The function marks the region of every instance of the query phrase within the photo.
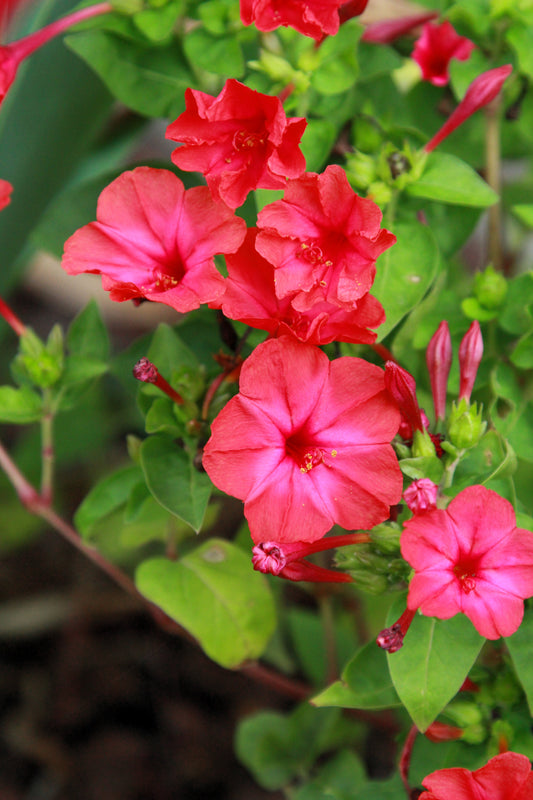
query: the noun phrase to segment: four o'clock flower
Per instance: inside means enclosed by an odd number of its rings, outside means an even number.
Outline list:
[[[103,2],[80,9],[17,41],[6,45],[0,45],[0,105],[14,81],[20,64],[29,56],[49,41],[67,30],[72,26],[87,19],[112,11],[112,5],[108,2]]]
[[[306,124],[305,118],[287,118],[279,98],[254,91],[236,80],[229,79],[217,97],[189,88],[185,93],[186,109],[167,129],[167,138],[183,143],[172,155],[172,160],[182,170],[203,172],[212,192],[233,209],[243,204],[248,193],[256,188],[273,189],[285,188],[287,178],[295,178],[305,171],[305,159],[299,147]]]
[[[452,58],[466,62],[475,46],[473,42],[457,33],[449,21],[445,21],[439,24],[426,23],[423,28],[422,33],[416,43],[411,57],[417,62],[421,69],[423,79],[437,86],[445,86],[449,81],[449,65]]]
[[[347,0],[240,0],[240,11],[242,23],[246,25],[255,24],[258,30],[265,31],[271,31],[281,26],[289,26],[306,35],[320,41],[324,34],[333,35],[337,33],[340,24],[339,9]],[[358,5],[364,8],[364,4],[360,0]]]
[[[487,105],[498,95],[505,81],[512,71],[512,65],[506,65],[484,72],[476,78],[468,88],[463,99],[447,120],[442,127],[424,147],[425,152],[431,152],[449,135],[479,109]]]
[[[429,342],[426,352],[426,362],[430,378],[436,421],[445,419],[446,411],[446,400],[447,384],[452,358],[451,338],[447,321],[442,321]]]
[[[469,402],[483,353],[483,340],[478,320],[474,320],[462,340],[459,349],[460,381],[459,400],[464,399]]]
[[[224,408],[213,422],[212,435],[204,450],[203,465],[216,487],[242,500],[254,542],[313,542],[322,537],[335,523],[347,528],[369,528],[388,518],[390,505],[396,504],[401,497],[402,479],[397,460],[390,443],[399,426],[399,412],[385,389],[382,369],[357,358],[343,357],[331,362],[319,348],[284,337],[260,344],[244,363],[240,378],[240,392]]]
[[[452,768],[435,771],[422,780],[422,784],[427,790],[420,795],[419,800],[531,800],[533,796],[533,774],[530,760],[524,755],[512,752],[505,752],[490,759],[485,766],[472,772],[463,768]]]
[[[419,609],[424,615],[447,619],[460,612],[467,615],[482,636],[492,639],[513,634],[519,627],[523,614],[523,599],[533,596],[533,532],[516,527],[516,519],[512,505],[496,493],[481,486],[471,486],[459,493],[450,503],[446,510],[434,509],[416,515],[406,522],[401,537],[401,554],[416,572],[409,586],[408,609]]]
[[[307,556],[320,552],[343,546],[369,542],[371,537],[366,533],[357,533],[337,536],[326,537],[312,543],[306,542],[283,543],[272,541],[266,541],[254,546],[252,550],[252,563],[255,570],[279,576],[292,581],[333,582],[351,582],[352,578],[347,573],[339,572],[319,566],[305,560]]]
[[[275,267],[276,293],[280,299],[292,294],[292,306],[299,311],[304,311],[323,301],[349,309],[369,291],[374,280],[377,258],[396,241],[396,237],[381,227],[382,213],[372,200],[359,197],[349,185],[345,171],[339,166],[330,164],[322,174],[306,173],[298,179],[289,181],[283,199],[264,207],[258,216],[258,225],[261,230],[257,237],[256,248]]]
[[[83,227],[66,241],[62,265],[69,274],[77,274],[85,272],[101,274],[103,288],[109,291],[112,300],[122,301],[141,297],[172,306],[179,312],[188,312],[201,304],[215,301],[224,293],[224,280],[216,268],[214,255],[236,251],[245,236],[246,224],[224,204],[214,201],[208,187],[195,187],[187,190],[174,174],[166,170],[139,167],[121,175],[101,193],[97,208],[97,221]]]
[[[289,335],[301,341],[319,345],[337,341],[357,343],[374,343],[377,334],[367,328],[379,326],[386,318],[381,304],[368,293],[349,309],[343,308],[325,301],[303,311],[296,310],[292,304],[290,294],[280,300],[275,293],[275,267],[260,255],[255,248],[257,229],[248,229],[245,241],[236,253],[226,256],[228,275],[226,282],[226,290],[221,302],[222,311],[226,317],[244,322],[252,327],[265,330],[274,336]]]

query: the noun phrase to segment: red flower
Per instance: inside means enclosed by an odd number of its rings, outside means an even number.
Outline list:
[[[0,179],[0,211],[4,208],[10,203],[11,199],[11,195],[13,188],[11,184],[7,180]]]
[[[512,752],[505,752],[490,759],[485,766],[472,772],[463,768],[452,768],[435,771],[426,777],[422,782],[428,791],[421,793],[419,800],[531,800],[533,796],[533,774],[530,761],[526,756]]]
[[[413,481],[403,493],[403,497],[407,505],[412,512],[416,514],[436,507],[436,500],[439,487],[426,477],[418,480]]]
[[[451,366],[452,356],[451,338],[447,321],[442,321],[429,342],[426,352],[426,362],[430,379],[436,420],[444,419],[446,414],[446,398],[448,377]]]
[[[339,9],[346,0],[241,0],[240,5],[241,19],[244,25],[255,24],[260,31],[271,31],[281,26],[289,26],[306,35],[320,41],[324,34],[333,35],[337,33],[340,24]]]
[[[474,320],[462,340],[459,349],[460,381],[459,400],[464,399],[469,402],[483,353],[483,340],[478,320]]]
[[[19,67],[23,60],[49,41],[62,33],[73,25],[86,19],[112,11],[112,5],[106,1],[98,4],[80,9],[17,41],[0,47],[0,105],[14,80]],[[17,3],[11,2],[7,12],[9,16]]]
[[[506,65],[487,71],[478,76],[469,86],[463,99],[434,137],[424,147],[425,152],[431,152],[449,135],[479,109],[489,104],[499,93],[505,81],[512,71],[512,65]]]
[[[401,538],[402,555],[416,572],[409,586],[408,609],[419,609],[424,615],[447,619],[462,611],[468,617],[481,635],[491,639],[513,634],[519,627],[523,614],[523,599],[533,596],[533,533],[516,527],[515,515],[511,504],[496,493],[481,486],[471,486],[459,493],[451,502],[446,510],[434,509],[416,515],[406,523]]]
[[[401,474],[390,442],[399,427],[399,413],[385,391],[382,370],[358,358],[344,357],[331,362],[320,349],[284,337],[260,344],[242,366],[239,394],[225,406],[213,423],[211,437],[204,450],[204,467],[217,487],[245,501],[244,509],[254,542],[312,542],[321,538],[335,523],[347,528],[369,528],[389,517],[389,507],[400,500],[402,488]]]
[[[295,178],[305,170],[305,159],[298,145],[306,126],[306,120],[302,118],[287,118],[279,99],[253,90],[231,78],[217,97],[189,89],[185,92],[186,110],[167,129],[167,138],[185,143],[172,154],[172,160],[182,170],[203,172],[211,191],[233,209],[243,204],[249,191],[259,188],[272,189],[285,188],[287,178]]]
[[[198,308],[200,304],[215,301],[224,293],[224,280],[215,267],[214,254],[235,251],[245,236],[245,223],[223,204],[214,201],[207,187],[195,187],[186,191],[181,181],[170,171],[140,167],[119,176],[100,194],[97,210],[97,221],[83,227],[67,240],[62,265],[70,275],[86,272],[102,274],[102,287],[109,291],[112,300],[121,301],[142,297],[169,305],[182,313]]]
[[[245,241],[237,253],[226,257],[227,271],[226,290],[221,302],[223,313],[229,318],[238,320],[252,327],[262,329],[276,336],[289,335],[301,341],[319,345],[337,341],[357,343],[373,343],[377,335],[367,327],[376,327],[384,321],[385,315],[381,304],[369,294],[364,295],[350,310],[325,302],[317,303],[307,310],[299,311],[293,308],[290,294],[280,300],[275,293],[275,270],[272,264],[259,255],[255,248],[257,229],[249,229]]]
[[[459,35],[448,20],[439,24],[426,23],[423,28],[422,34],[415,44],[412,57],[419,65],[422,71],[423,79],[428,81],[437,86],[445,86],[449,81],[449,62],[454,58],[462,61],[466,61],[475,47],[474,43],[467,38]]]
[[[380,228],[382,213],[373,200],[360,198],[349,185],[345,172],[340,166],[330,165],[323,174],[306,173],[301,177],[288,183],[284,198],[265,207],[258,215],[258,226],[262,229],[257,238],[256,249],[275,266],[276,294],[280,299],[292,294],[292,306],[299,311],[305,311],[317,303],[327,302],[349,309],[369,291],[374,280],[376,259],[397,240],[389,231]]]

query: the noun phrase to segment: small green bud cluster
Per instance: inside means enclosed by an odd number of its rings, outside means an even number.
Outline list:
[[[451,412],[448,419],[447,428],[447,438],[452,445],[459,450],[465,450],[475,446],[479,441],[485,432],[487,424],[482,417],[482,407],[478,407],[476,403],[471,404],[464,398],[457,403],[453,402]]]
[[[28,382],[41,389],[46,389],[55,385],[60,379],[63,373],[65,359],[63,334],[59,325],[55,325],[52,329],[45,344],[31,329],[26,328],[25,332],[20,338],[20,346],[19,353],[13,362],[12,371],[21,382]]]

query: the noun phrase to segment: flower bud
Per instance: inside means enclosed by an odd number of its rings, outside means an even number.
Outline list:
[[[436,508],[436,501],[438,489],[437,485],[427,478],[414,481],[410,485],[404,492],[403,496],[408,507],[414,513],[418,513]]]
[[[430,341],[426,351],[426,361],[430,378],[436,420],[445,419],[446,409],[446,400],[447,384],[452,358],[452,352],[451,339],[447,321],[442,321]]]
[[[477,403],[470,406],[466,400],[462,400],[457,404],[453,404],[448,423],[448,438],[452,445],[461,450],[467,449],[476,445],[484,433],[487,425],[483,420],[481,406],[478,412]]]
[[[474,294],[480,305],[489,310],[496,309],[503,305],[507,294],[508,287],[506,279],[502,274],[495,271],[491,264],[484,272],[479,272],[475,275],[474,282]]]
[[[423,431],[424,427],[418,402],[416,395],[416,383],[414,378],[405,370],[393,361],[388,361],[385,365],[385,386],[395,401],[403,417],[409,424],[414,431]]]
[[[400,540],[401,530],[387,523],[383,523],[374,527],[370,532],[370,536],[373,546],[382,553],[388,555],[398,553],[400,548]]]
[[[347,157],[345,167],[347,176],[350,183],[355,189],[362,190],[366,190],[376,178],[376,165],[373,156],[367,154],[359,151]]]
[[[469,402],[483,353],[483,340],[478,320],[474,320],[462,340],[459,349],[460,381],[459,400],[464,399]]]
[[[20,337],[20,350],[14,362],[14,369],[24,375],[36,386],[43,389],[48,388],[57,383],[63,373],[64,365],[64,354],[63,335],[59,325],[55,325],[50,332],[46,345],[30,328],[25,328],[24,332]]]
[[[413,438],[412,453],[413,457],[428,456],[436,456],[436,450],[430,435],[426,430],[415,430]]]

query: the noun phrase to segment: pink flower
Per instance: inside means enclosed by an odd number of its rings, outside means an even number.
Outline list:
[[[11,195],[13,188],[11,184],[7,180],[0,179],[0,211],[4,208],[10,203],[11,199]]]
[[[402,434],[408,434],[403,438],[411,438],[413,431],[417,430],[423,432],[425,427],[425,422],[422,417],[422,411],[419,406],[416,394],[416,382],[412,375],[396,363],[392,361],[387,361],[385,367],[385,385],[387,390],[394,399],[399,409],[402,416],[402,421],[408,424],[408,429],[404,430]]]
[[[305,159],[299,147],[300,140],[306,127],[306,120],[302,118],[287,118],[279,98],[259,93],[230,78],[217,98],[196,90],[187,89],[185,94],[186,110],[167,129],[167,138],[185,143],[172,154],[172,160],[182,170],[203,172],[211,191],[233,209],[243,204],[249,191],[259,188],[272,189],[285,188],[287,178],[295,178],[305,171]]]
[[[352,578],[346,573],[334,571],[306,561],[305,557],[312,554],[351,544],[366,543],[370,541],[369,535],[365,533],[357,533],[323,538],[313,543],[304,542],[284,543],[273,541],[268,541],[254,546],[252,552],[252,563],[255,570],[265,573],[269,573],[293,581],[331,582],[351,582]]]
[[[244,509],[254,542],[312,542],[321,538],[335,523],[347,528],[369,528],[389,517],[389,506],[399,501],[402,489],[401,473],[390,442],[399,427],[399,413],[385,391],[382,370],[360,359],[345,356],[332,362],[318,348],[283,337],[260,344],[242,366],[239,394],[225,406],[213,423],[211,437],[204,450],[204,466],[215,485],[223,491],[245,501]]]
[[[462,340],[459,349],[460,381],[459,400],[464,399],[469,402],[483,353],[483,340],[478,320],[474,320]]]
[[[466,61],[475,47],[474,43],[467,38],[459,35],[448,20],[440,24],[426,23],[423,28],[422,34],[415,44],[412,57],[419,65],[422,71],[423,79],[428,81],[437,86],[445,86],[449,81],[449,64],[452,59]]]
[[[373,343],[377,336],[367,327],[376,327],[384,321],[385,315],[381,304],[368,293],[349,309],[341,308],[326,301],[313,305],[310,309],[299,311],[293,308],[290,294],[280,300],[275,293],[275,267],[256,252],[255,245],[257,229],[248,229],[247,237],[238,252],[226,257],[227,271],[226,290],[221,302],[223,313],[227,317],[241,321],[252,327],[265,330],[275,336],[290,335],[301,341],[319,345],[337,341],[360,343]]]
[[[404,491],[403,496],[406,503],[409,508],[414,514],[426,511],[436,507],[436,501],[438,489],[437,485],[427,478],[423,478],[412,482],[408,488]]]
[[[449,135],[479,109],[489,104],[499,93],[505,81],[512,71],[512,65],[506,65],[484,72],[475,79],[467,90],[463,99],[434,137],[424,147],[425,152],[431,152]]]
[[[447,321],[442,321],[429,342],[426,352],[426,361],[431,384],[436,420],[444,419],[446,414],[446,402],[447,384],[452,358],[451,338]]]
[[[320,41],[324,34],[333,35],[337,33],[340,23],[338,10],[346,0],[241,0],[240,5],[241,20],[245,26],[254,23],[258,30],[265,31],[271,31],[281,26],[289,26],[303,34]]]
[[[512,752],[505,752],[490,759],[485,766],[472,772],[463,768],[453,768],[438,770],[427,776],[422,782],[428,791],[421,793],[419,800],[531,800],[533,796],[533,774],[530,761],[526,756]]]
[[[49,41],[62,33],[73,25],[86,19],[112,11],[111,3],[104,2],[80,9],[17,41],[0,47],[0,105],[14,81],[20,64],[30,55]],[[7,12],[9,17],[17,3],[11,0]]]
[[[402,555],[416,572],[409,586],[408,609],[419,609],[424,615],[447,619],[462,611],[468,617],[481,635],[490,639],[509,636],[519,628],[523,614],[523,599],[533,596],[533,532],[516,528],[515,514],[511,504],[496,493],[481,486],[471,486],[459,493],[445,510],[435,509],[416,515],[406,523],[401,538]]]
[[[257,251],[275,266],[276,294],[280,299],[292,294],[292,306],[300,312],[324,301],[349,309],[368,292],[374,280],[376,259],[397,240],[389,231],[380,228],[382,217],[381,211],[373,201],[359,197],[350,187],[345,172],[340,166],[330,165],[323,174],[306,173],[300,178],[288,182],[284,198],[265,207],[258,215],[258,225],[261,229],[256,242]]]
[[[121,301],[142,297],[172,306],[180,313],[198,308],[200,304],[215,301],[224,293],[224,280],[215,267],[214,254],[236,251],[244,238],[246,226],[226,205],[214,201],[207,187],[195,187],[187,190],[174,174],[166,170],[139,167],[121,175],[103,190],[98,201],[97,221],[83,227],[66,241],[62,265],[69,274],[88,272],[102,274],[102,287],[110,292],[111,300]]]

